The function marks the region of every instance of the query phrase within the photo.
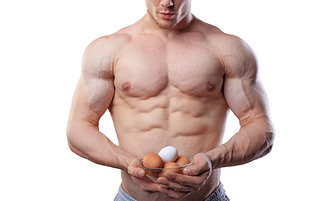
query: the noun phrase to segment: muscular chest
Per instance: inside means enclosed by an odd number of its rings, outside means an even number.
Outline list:
[[[193,96],[201,96],[215,94],[220,92],[223,80],[223,75],[219,61],[215,58],[213,50],[207,47],[204,41],[195,41],[177,40],[164,42],[153,38],[145,38],[134,41],[127,46],[121,53],[115,67],[115,86],[118,91],[124,95],[142,97],[155,96],[166,90],[172,88],[177,89],[181,92]]]

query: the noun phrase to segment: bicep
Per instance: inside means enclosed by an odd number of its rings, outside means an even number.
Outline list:
[[[266,115],[267,114],[266,107],[266,97],[262,87],[261,86],[258,81],[254,80],[250,80],[242,78],[226,78],[225,83],[224,92],[226,101],[230,108],[239,120],[241,125],[244,125],[249,122]]]
[[[99,120],[108,108],[112,100],[114,91],[113,85],[111,81],[92,78],[93,79],[85,79],[81,76],[74,94],[71,109],[69,121],[70,124],[78,125],[80,122],[83,126],[83,122],[84,123],[96,126],[99,124]]]
[[[224,87],[224,93],[226,101],[230,108],[240,121],[241,125],[245,125],[248,121],[253,120],[266,115],[266,97],[263,89],[257,78],[257,64],[256,59],[251,49],[247,44],[240,40],[236,40],[235,46],[234,51],[227,55],[223,58],[224,60],[226,72]]]
[[[91,77],[90,79],[86,79],[82,77],[79,81],[74,97],[73,105],[74,109],[73,109],[77,114],[83,118],[89,118],[96,121],[103,115],[108,108],[111,102],[113,97],[114,91],[113,81],[109,79],[103,79],[96,77]]]
[[[112,54],[106,55],[106,51],[102,48],[106,45],[97,42],[92,44],[86,49],[83,57],[82,66],[81,76],[76,89],[73,99],[71,111],[71,114],[74,119],[80,120],[84,120],[93,124],[97,125],[100,118],[105,112],[109,107],[113,97],[114,92],[113,75],[112,71],[113,59]]]

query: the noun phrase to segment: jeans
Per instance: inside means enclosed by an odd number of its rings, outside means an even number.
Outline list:
[[[230,201],[230,200],[226,194],[225,190],[224,189],[222,184],[220,183],[217,189],[208,196],[204,201]],[[119,190],[115,198],[114,197],[114,201],[137,201],[129,195],[124,191],[121,185],[120,184]]]

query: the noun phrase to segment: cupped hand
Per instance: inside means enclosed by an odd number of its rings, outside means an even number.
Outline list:
[[[158,186],[158,190],[162,193],[171,198],[179,199],[185,197],[192,192],[199,191],[205,184],[207,180],[210,176],[212,172],[212,165],[210,160],[208,156],[204,153],[199,153],[194,156],[194,163],[183,170],[183,174],[174,173],[172,172],[168,172],[162,177],[158,177],[157,183],[162,184],[162,186]]]
[[[148,177],[144,169],[140,168],[138,164],[141,159],[137,158],[133,158],[128,167],[128,173],[136,184],[138,184],[143,191],[155,192],[156,190],[157,192],[161,185],[161,184],[156,183],[156,182],[151,180],[150,177]]]

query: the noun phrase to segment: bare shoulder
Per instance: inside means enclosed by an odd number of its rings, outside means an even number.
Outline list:
[[[103,36],[96,39],[92,42],[90,43],[86,49],[87,52],[93,52],[96,54],[114,54],[122,48],[130,39],[131,38],[129,34],[116,32],[115,34]]]
[[[209,39],[209,44],[214,45],[214,48],[219,50],[219,52],[222,56],[232,54],[244,54],[252,52],[252,51],[248,44],[241,38],[237,36],[225,33],[218,28],[214,26],[212,26],[206,34],[208,41]]]
[[[87,73],[92,73],[101,72],[108,73],[108,75],[113,76],[113,67],[117,60],[120,51],[131,39],[130,35],[123,33],[113,33],[115,34],[100,37],[91,42],[87,47],[84,52],[82,60],[82,72]]]
[[[250,46],[241,38],[237,36],[224,33],[220,34],[219,33],[218,37],[221,42],[220,47],[222,55],[228,54],[226,55],[232,54],[240,56],[240,55],[245,56],[248,54],[252,54],[253,52]]]
[[[115,33],[113,34],[100,37],[91,42],[86,49],[85,54],[88,53],[88,54],[93,53],[97,58],[100,56],[106,57],[105,56],[116,58],[119,52],[132,40],[133,32],[133,25],[129,26],[121,29]]]
[[[249,71],[255,74],[257,69],[257,65],[256,58],[252,49],[244,40],[237,36],[224,33],[220,33],[216,34],[212,34],[208,37],[211,37],[210,42],[211,40],[211,45],[215,46],[216,52],[225,71],[227,75],[237,75],[242,74]]]

